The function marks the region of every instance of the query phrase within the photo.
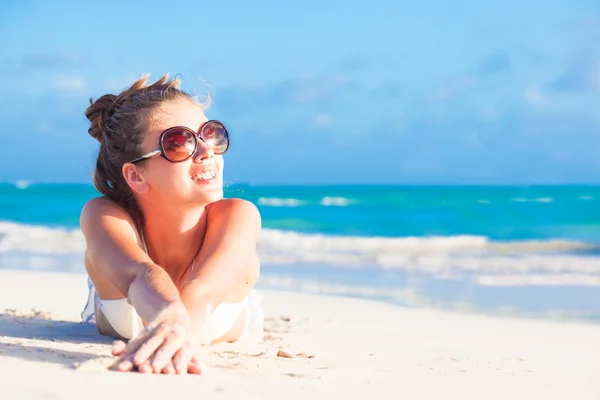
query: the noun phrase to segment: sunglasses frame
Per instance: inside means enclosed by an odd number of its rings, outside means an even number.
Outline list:
[[[201,125],[199,132],[196,132],[190,128],[183,126],[177,126],[171,127],[165,130],[160,134],[158,142],[159,142],[157,149],[140,156],[129,162],[134,164],[146,160],[155,158],[161,156],[171,163],[177,163],[186,161],[194,155],[198,148],[199,140],[206,143],[202,136],[205,128],[211,123],[216,123],[220,125],[225,132],[227,141],[227,146],[223,152],[215,152],[215,154],[220,155],[225,154],[228,150],[230,146],[230,138],[228,130],[223,123],[217,120],[209,120]],[[176,129],[186,131],[192,134],[195,139],[195,146],[193,151],[184,159],[176,161],[169,158],[163,146],[163,140],[166,135]]]

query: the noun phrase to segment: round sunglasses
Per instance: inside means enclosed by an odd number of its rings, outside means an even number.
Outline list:
[[[222,155],[228,150],[230,141],[228,132],[225,126],[220,121],[214,120],[209,120],[203,124],[197,133],[188,127],[178,126],[169,128],[162,132],[159,138],[159,148],[134,159],[129,163],[135,163],[160,156],[173,163],[183,162],[189,159],[196,151],[199,145],[198,140],[202,140],[206,145],[212,148],[217,155]]]

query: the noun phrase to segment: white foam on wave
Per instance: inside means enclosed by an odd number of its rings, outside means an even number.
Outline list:
[[[389,252],[416,255],[439,253],[447,254],[454,253],[487,253],[491,252],[502,253],[547,252],[586,250],[595,248],[595,246],[587,243],[564,240],[494,242],[483,236],[465,235],[447,236],[413,237],[373,237],[351,236],[339,236],[319,234],[305,234],[292,231],[286,231],[264,228],[261,234],[261,245],[274,249],[287,250],[298,250],[304,252],[308,250],[326,250],[331,252],[368,253],[380,254]]]
[[[549,197],[535,198],[526,198],[518,197],[516,198],[511,198],[511,201],[518,202],[532,202],[549,203],[553,201],[553,198]]]
[[[282,207],[296,207],[300,206],[304,204],[304,202],[300,200],[292,198],[270,198],[260,197],[258,200],[258,204],[263,206]]]
[[[600,272],[600,264],[596,258],[564,254],[571,251],[595,250],[595,246],[580,242],[560,240],[509,242],[494,242],[481,236],[419,237],[403,237],[399,238],[331,236],[318,234],[311,235],[270,229],[263,229],[258,247],[263,261],[280,264],[289,263],[317,263],[323,265],[336,265],[360,267],[378,267],[425,273],[442,274],[458,271],[473,273],[490,272],[499,273],[518,272],[522,273],[534,271],[594,273]]]
[[[356,296],[361,296],[375,298],[385,298],[392,301],[401,301],[406,304],[413,305],[418,305],[424,297],[416,288],[396,288],[338,284],[326,281],[316,279],[294,278],[287,276],[282,276],[269,274],[262,277],[259,284],[268,287],[276,288],[282,290],[298,290],[308,293],[333,295]]]
[[[17,180],[14,185],[19,189],[25,189],[30,186],[30,185],[34,183],[32,181],[24,180]]]
[[[38,253],[47,254],[81,252],[85,251],[85,239],[79,229],[55,228],[51,228],[40,226],[25,225],[6,222],[0,222],[0,252],[13,251],[33,252]]]
[[[259,197],[257,203],[262,206],[279,207],[297,207],[307,205],[311,204],[309,201],[301,200],[293,198],[283,198],[263,197]],[[347,206],[351,204],[351,200],[343,197],[325,196],[319,200],[319,205],[324,206]]]
[[[560,240],[509,242],[495,242],[481,236],[421,237],[400,237],[396,238],[331,236],[319,234],[309,234],[271,229],[262,229],[258,246],[259,255],[263,263],[276,264],[309,264],[327,267],[384,268],[442,276],[454,273],[489,274],[533,273],[538,272],[580,274],[600,274],[600,263],[597,257],[582,257],[568,252],[595,249],[593,245],[580,242]],[[32,262],[45,269],[45,263],[38,258],[50,257],[65,263],[83,263],[83,254],[85,250],[85,240],[80,229],[52,228],[0,222],[0,255],[3,263],[18,262]],[[0,265],[5,268],[13,265]]]
[[[489,286],[522,286],[526,285],[547,286],[578,285],[576,286],[600,286],[600,275],[570,274],[519,274],[511,274],[507,275],[490,275],[480,276],[476,278],[476,282],[480,285]]]
[[[342,197],[334,197],[326,196],[321,199],[320,204],[324,206],[347,206],[351,204],[351,202],[349,199]]]

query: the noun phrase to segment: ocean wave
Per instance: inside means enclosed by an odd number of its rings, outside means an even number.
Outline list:
[[[416,237],[373,237],[351,236],[339,236],[319,234],[309,234],[265,228],[262,232],[260,245],[272,249],[308,251],[323,250],[331,252],[368,253],[382,254],[389,253],[396,253],[408,255],[473,253],[482,254],[493,252],[498,253],[555,252],[581,251],[597,249],[598,246],[583,242],[563,240],[516,241],[498,242],[490,241],[487,237],[471,235]]]
[[[14,184],[16,188],[21,189],[25,189],[30,186],[34,183],[33,181],[23,180],[17,180]]]
[[[413,237],[388,238],[376,237],[354,237],[307,234],[269,229],[263,229],[259,244],[262,261],[277,264],[319,264],[325,266],[377,267],[440,275],[454,272],[481,273],[526,273],[538,271],[557,273],[600,273],[600,264],[596,257],[584,257],[568,253],[573,252],[597,250],[598,246],[588,243],[563,240],[495,242],[481,236]]]
[[[304,203],[303,201],[293,198],[272,198],[258,197],[258,204],[263,206],[282,207],[297,207],[303,205]]]
[[[534,202],[545,203],[549,203],[553,201],[553,198],[549,197],[533,198],[528,198],[519,197],[515,198],[511,198],[511,201],[518,202]]]
[[[60,253],[83,252],[85,249],[85,239],[79,229],[56,228],[19,224],[7,222],[0,222],[0,252],[13,251],[33,252],[43,254],[55,254]]]
[[[549,273],[600,274],[600,264],[597,257],[581,256],[575,252],[597,250],[597,246],[589,243],[561,240],[497,242],[481,236],[413,237],[386,238],[382,237],[336,236],[302,233],[272,229],[262,229],[258,249],[261,262],[271,264],[308,264],[329,267],[379,268],[403,270],[409,272],[433,274],[440,276],[454,273],[485,274],[503,274],[544,272]],[[54,228],[0,222],[0,255],[3,263],[30,262],[43,267],[45,262],[40,258],[53,257],[70,263],[82,262],[85,249],[85,239],[79,229]],[[0,265],[7,268],[12,265]]]
[[[322,206],[347,206],[353,203],[349,198],[330,196],[323,196],[318,202],[305,200],[302,200],[294,198],[287,198],[265,197],[259,197],[257,201],[259,205],[263,206],[278,207],[296,207],[314,204],[318,204]]]
[[[324,206],[346,206],[351,204],[351,200],[343,197],[334,197],[326,196],[321,199],[320,204]]]
[[[545,286],[559,286],[566,285],[589,286],[600,286],[600,275],[568,274],[531,274],[525,275],[523,274],[509,275],[490,275],[480,276],[476,278],[476,282],[480,285],[485,286],[522,286],[526,285]]]

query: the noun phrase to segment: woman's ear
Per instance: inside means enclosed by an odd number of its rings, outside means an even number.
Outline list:
[[[131,163],[125,163],[122,168],[122,173],[128,185],[135,193],[139,194],[143,194],[147,192],[149,188],[147,182],[141,173],[139,168],[135,165]]]

